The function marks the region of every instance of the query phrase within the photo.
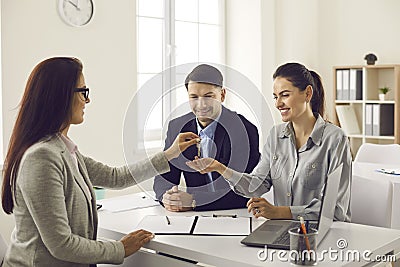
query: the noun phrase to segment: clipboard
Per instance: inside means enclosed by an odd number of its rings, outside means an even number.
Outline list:
[[[136,228],[139,229],[145,229],[157,235],[189,235],[212,236],[248,236],[252,231],[252,217],[223,217],[201,216],[172,216],[150,215],[146,215],[140,222]]]

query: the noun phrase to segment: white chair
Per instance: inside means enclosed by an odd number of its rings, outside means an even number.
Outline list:
[[[400,165],[400,144],[379,144],[363,143],[360,147],[355,157],[354,163],[358,162],[371,163],[380,163],[388,165]]]
[[[2,265],[3,261],[4,258],[8,247],[5,241],[1,235],[0,233],[0,266]]]
[[[377,179],[370,179],[354,175],[353,175],[351,191],[351,200],[350,204],[352,216],[351,217],[351,222],[361,224],[381,227],[392,228],[392,199],[393,193],[392,183],[388,181]]]

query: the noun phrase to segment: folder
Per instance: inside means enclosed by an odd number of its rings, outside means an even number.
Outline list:
[[[362,69],[357,69],[356,72],[356,100],[362,100],[363,98],[363,73]]]
[[[336,100],[343,100],[343,88],[342,90],[343,83],[342,74],[342,70],[336,70]]]
[[[350,69],[344,69],[343,71],[342,69],[343,78],[342,76],[343,81],[342,88],[342,100],[348,100],[350,99],[349,92],[349,85],[350,73]]]
[[[150,215],[146,215],[141,221],[135,229],[144,229],[159,235],[189,235],[234,236],[246,236],[250,234],[252,230],[252,217],[230,217],[222,216],[224,217],[202,216],[172,216]]]
[[[393,136],[394,134],[394,105],[392,104],[374,104],[373,107],[373,128],[372,132],[374,136]]]
[[[365,109],[365,135],[372,135],[373,119],[373,105],[371,104],[366,104]]]
[[[361,132],[357,118],[353,106],[347,105],[337,105],[336,107],[336,111],[338,116],[339,122],[341,127],[346,134],[346,135],[355,134],[361,134]]]
[[[142,229],[147,230],[156,234],[192,234],[193,230],[193,226],[196,220],[197,220],[197,216],[192,216],[188,217],[184,216],[170,216],[150,215],[146,215],[140,222],[137,227],[137,229]]]
[[[362,89],[363,84],[362,77],[362,69],[350,69],[349,84],[349,100],[362,100]]]

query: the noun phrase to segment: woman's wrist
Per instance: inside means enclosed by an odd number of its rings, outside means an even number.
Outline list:
[[[217,168],[217,172],[221,175],[226,179],[229,180],[232,176],[232,170],[223,164],[219,162],[216,164],[218,164]]]
[[[172,148],[172,147],[168,148],[168,149],[164,151],[164,154],[167,160],[169,161],[175,158],[180,154],[178,152],[178,155],[175,151],[175,154]]]
[[[276,206],[277,215],[277,219],[292,219],[292,214],[289,206]]]

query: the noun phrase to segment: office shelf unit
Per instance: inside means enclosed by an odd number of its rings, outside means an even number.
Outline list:
[[[334,123],[340,126],[338,117],[342,119],[343,128],[348,136],[350,142],[353,159],[362,143],[366,143],[387,144],[400,143],[400,65],[379,65],[337,66],[333,67],[334,80],[334,93],[333,95],[335,111]],[[391,89],[386,95],[384,100],[379,100],[379,88],[387,86]],[[351,114],[336,114],[342,110],[350,110]],[[356,118],[356,122],[352,121],[345,121],[350,117]],[[335,108],[338,106],[346,106],[346,108]]]

